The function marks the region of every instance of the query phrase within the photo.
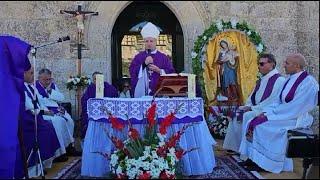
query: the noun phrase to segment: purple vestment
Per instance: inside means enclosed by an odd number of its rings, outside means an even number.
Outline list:
[[[135,88],[138,80],[138,76],[140,68],[140,67],[144,62],[146,58],[148,55],[146,51],[141,52],[135,56],[131,63],[129,68],[131,79],[131,86],[132,94],[134,94]],[[158,51],[154,54],[150,54],[153,59],[153,64],[164,70],[166,74],[175,72],[171,61],[168,57],[168,56]],[[150,96],[151,95],[153,95],[156,89],[155,89],[157,85],[160,74],[153,72],[150,78],[150,82],[149,86],[151,90]]]
[[[25,98],[23,90],[24,75],[24,71],[29,69],[31,66],[27,55],[28,55],[31,46],[25,42],[17,38],[10,36],[0,36],[0,85],[1,89],[0,94],[0,159],[0,179],[4,178],[7,179],[14,177],[15,164],[17,159],[16,155],[20,156],[18,136],[18,126],[19,116],[24,108],[24,98]]]
[[[285,98],[285,102],[287,103],[291,101],[292,100],[293,100],[295,92],[300,84],[308,75],[308,74],[305,70],[304,72],[300,74],[300,75],[295,82],[289,91],[286,97]],[[289,79],[288,79],[283,88],[280,94],[281,103],[282,101],[283,103],[282,95],[283,91],[285,88],[289,81]]]
[[[49,98],[49,95],[46,90],[42,85],[40,82],[41,81],[36,81],[36,87],[40,95],[41,95],[45,98]],[[59,113],[58,108],[59,107],[46,107],[50,110],[55,114],[58,114]],[[50,87],[51,89],[55,89],[56,85],[53,83],[51,83]]]
[[[38,91],[43,97],[48,98],[49,98],[49,94],[47,93],[45,88],[43,87],[39,81],[36,81],[36,87]],[[51,89],[55,89],[56,85],[53,83],[51,83],[50,87]]]
[[[92,83],[87,88],[85,92],[81,98],[81,110],[82,108],[81,115],[81,121],[82,131],[81,138],[83,139],[85,136],[88,125],[87,105],[87,102],[89,98],[95,98],[96,94],[96,85]],[[109,82],[104,82],[104,97],[118,97],[118,92],[116,88],[108,83]]]
[[[278,74],[275,74],[271,77],[270,77],[268,81],[262,97],[260,101],[261,102],[263,101],[271,95],[272,91],[276,81],[280,76],[281,78],[281,75],[277,73]],[[259,80],[258,80],[253,93],[251,97],[251,101],[253,105],[256,105],[255,97],[258,90],[260,86],[261,80],[260,78]]]
[[[38,114],[40,115],[37,115],[38,137],[39,149],[40,149],[41,159],[43,161],[52,157],[54,157],[55,152],[60,146],[55,130],[51,122],[44,120],[42,114]],[[34,123],[35,118],[31,111],[26,109],[23,113],[22,123],[23,129],[23,139],[27,158],[31,152],[32,149],[35,142],[35,129],[34,131],[35,121]],[[19,164],[23,162],[17,163],[17,164],[15,172],[15,177],[17,178],[21,178],[22,176],[21,171],[22,173],[22,168]],[[35,160],[38,160],[37,154],[33,152],[33,154],[28,165],[28,167],[34,166],[35,164]],[[32,99],[32,94],[27,90],[25,86],[24,87],[25,92],[27,92],[28,97]],[[33,90],[31,86],[29,88]]]

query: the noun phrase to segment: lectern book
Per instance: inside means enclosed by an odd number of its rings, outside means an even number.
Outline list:
[[[195,95],[195,84],[195,75],[191,74],[183,73],[178,74],[174,73],[175,74],[169,74],[161,75],[158,82],[157,86],[155,96],[160,97],[191,97]],[[191,90],[194,89],[193,91]]]

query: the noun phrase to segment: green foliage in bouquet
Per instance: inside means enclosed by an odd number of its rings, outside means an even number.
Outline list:
[[[82,76],[76,75],[78,76],[70,76],[68,80],[67,81],[66,85],[68,90],[71,90],[75,89],[75,90],[79,88],[83,88],[89,85],[90,83],[90,78],[86,76]]]

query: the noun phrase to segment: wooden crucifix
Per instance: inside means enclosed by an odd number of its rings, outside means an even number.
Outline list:
[[[97,16],[98,14],[98,12],[90,11],[82,11],[82,6],[80,5],[78,5],[78,7],[77,11],[61,10],[60,11],[61,14],[67,14],[71,15],[77,19],[77,30],[78,28],[77,35],[77,52],[78,56],[77,65],[77,73],[80,77],[81,75],[81,61],[82,55],[81,55],[83,43],[84,31],[84,20],[86,17],[86,15],[90,15]]]
[[[77,45],[77,75],[80,76],[81,76],[81,71],[82,67],[81,62],[82,55],[81,54],[83,45],[84,29],[84,21],[86,17],[86,16],[90,15],[97,16],[98,14],[98,12],[88,11],[83,11],[81,5],[78,5],[78,7],[76,11],[62,10],[60,10],[60,13],[63,14],[67,14],[71,15],[77,19],[77,41],[76,39]],[[76,94],[76,101],[77,106],[76,111],[77,118],[80,118],[81,110],[81,100],[80,102],[82,90],[81,88],[78,88]]]

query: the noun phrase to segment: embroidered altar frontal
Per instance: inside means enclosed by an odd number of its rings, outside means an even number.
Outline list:
[[[109,123],[109,113],[118,118],[120,122],[125,123],[129,120],[132,124],[143,124],[147,123],[146,116],[146,110],[150,107],[152,100],[151,98],[92,98],[88,100],[87,107],[89,120],[101,121]],[[198,122],[203,120],[204,109],[203,104],[203,98],[188,98],[176,97],[174,98],[155,98],[157,105],[157,109],[156,111],[158,123],[162,121],[164,117],[171,113],[176,111],[175,117],[174,124],[181,123]]]

